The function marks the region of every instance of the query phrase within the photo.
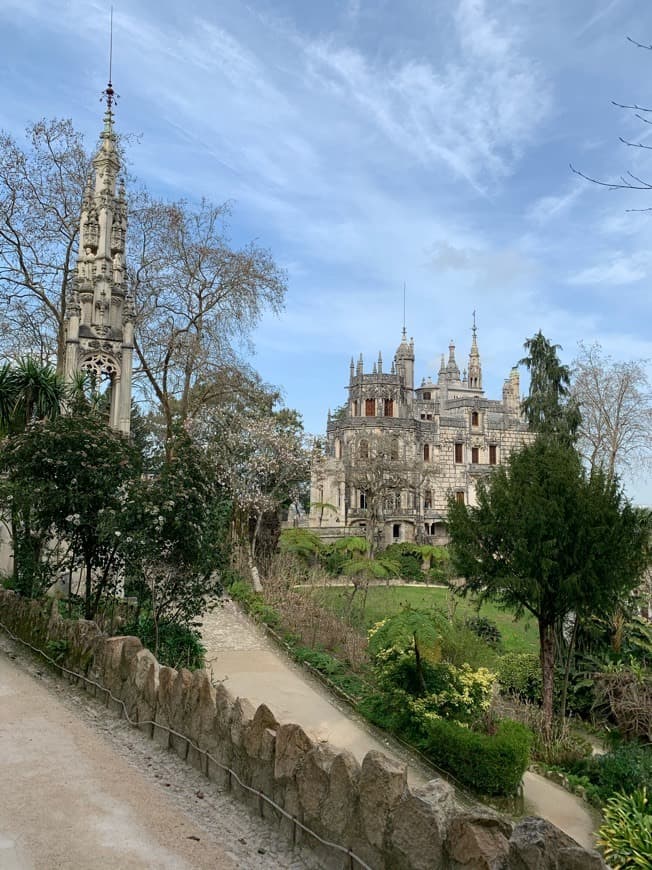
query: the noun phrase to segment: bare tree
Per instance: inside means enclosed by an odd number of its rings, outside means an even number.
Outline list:
[[[196,206],[184,201],[169,204],[156,200],[145,191],[129,193],[128,275],[137,306],[136,349],[141,386],[163,413],[167,440],[171,437],[174,419],[185,421],[240,382],[246,386],[252,379],[240,356],[264,310],[280,310],[286,289],[285,275],[267,250],[254,243],[236,249],[227,237],[230,204],[214,205],[204,200]],[[67,299],[76,267],[81,202],[92,165],[80,135],[69,120],[40,121],[28,128],[26,145],[0,132],[0,349],[6,357],[33,356],[48,362],[56,358],[59,371],[65,355],[64,332]]]
[[[240,249],[232,248],[227,234],[230,209],[228,204],[216,206],[203,199],[196,207],[184,201],[166,205],[143,195],[132,213],[130,228],[131,281],[137,308],[136,350],[140,366],[153,397],[162,409],[169,439],[175,419],[185,421],[195,416],[200,408],[215,401],[225,382],[224,371],[235,372],[240,366],[238,348],[249,340],[251,331],[266,309],[280,310],[286,289],[285,274],[275,263],[270,252],[252,243]]]
[[[397,441],[387,433],[373,432],[366,435],[364,441],[359,443],[356,450],[350,449],[345,460],[345,476],[347,485],[361,492],[366,509],[366,525],[365,530],[369,555],[373,559],[381,535],[386,510],[396,514],[396,506],[403,493],[412,489],[413,470],[410,464],[400,457]]]
[[[580,342],[578,355],[571,366],[574,374],[573,395],[580,406],[581,420],[578,445],[590,468],[602,468],[610,480],[616,473],[637,472],[649,468],[652,455],[650,444],[650,432],[652,428],[652,398],[645,360],[618,362],[605,355],[599,343],[588,347]]]
[[[0,132],[0,318],[5,325],[0,331],[0,346],[6,356],[16,358],[28,351],[43,362],[57,358],[57,368],[61,370],[65,353],[63,329],[67,296],[75,265],[81,202],[91,160],[84,149],[82,137],[73,127],[71,120],[40,120],[27,129],[28,148],[23,148],[13,137]]]

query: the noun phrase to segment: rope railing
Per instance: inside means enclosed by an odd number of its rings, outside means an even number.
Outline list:
[[[205,759],[202,772],[208,777],[208,764],[209,760],[227,775],[228,789],[232,788],[233,777],[241,788],[258,798],[259,812],[263,818],[263,805],[267,804],[292,823],[292,846],[296,845],[297,828],[301,830],[326,847],[334,850],[348,857],[351,870],[357,865],[365,870],[374,869],[348,848],[322,837],[292,814],[288,812],[265,793],[245,783],[234,770],[221,762],[206,750],[199,747],[191,738],[167,726],[152,720],[135,720],[130,717],[124,701],[99,682],[68,668],[48,655],[42,650],[14,634],[1,620],[0,626],[10,638],[36,653],[61,672],[82,681],[86,684],[94,687],[106,695],[106,707],[111,699],[123,708],[121,714],[132,727],[147,725],[152,726],[152,737],[156,728],[186,742],[186,760],[190,747]]]

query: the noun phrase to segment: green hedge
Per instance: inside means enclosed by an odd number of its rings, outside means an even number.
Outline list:
[[[509,720],[502,720],[493,735],[476,732],[449,720],[439,719],[428,722],[424,750],[437,766],[452,773],[459,781],[481,794],[492,795],[510,795],[516,792],[529,762],[531,735],[528,729],[519,723]]]
[[[502,691],[506,694],[515,696],[524,701],[540,703],[542,695],[542,681],[540,660],[538,655],[527,653],[507,653],[498,659],[497,672],[498,678]]]

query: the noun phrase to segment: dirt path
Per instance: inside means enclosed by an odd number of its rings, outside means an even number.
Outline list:
[[[315,868],[321,866],[308,850],[296,851],[268,825],[176,757],[146,738],[144,734],[112,715],[93,698],[51,675],[0,632],[0,867],[4,870],[79,870],[84,867],[105,870],[259,870]]]
[[[285,657],[257,626],[244,616],[232,602],[226,600],[204,619],[203,638],[207,651],[207,664],[215,679],[223,681],[234,695],[248,698],[255,704],[266,703],[281,722],[296,722],[317,739],[328,740],[336,747],[347,747],[360,761],[369,749],[379,749],[408,763],[408,779],[411,784],[420,784],[434,777],[430,769],[418,764],[393,741],[377,738],[364,722],[346,705],[340,706],[323,687]],[[580,799],[539,775],[527,772],[524,779],[526,814],[538,815],[551,821],[587,848],[594,848],[596,819]]]

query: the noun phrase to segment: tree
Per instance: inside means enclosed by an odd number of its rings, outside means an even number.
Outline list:
[[[0,367],[0,435],[13,436],[23,433],[36,422],[57,416],[61,411],[67,392],[63,380],[53,368],[31,359],[22,359],[15,365],[5,364]],[[40,566],[43,541],[32,533],[29,493],[16,489],[10,483],[4,482],[5,502],[8,509],[5,521],[10,532],[13,548],[13,582],[16,589],[26,595],[39,595],[48,573],[42,571]]]
[[[0,367],[0,434],[15,434],[23,432],[35,421],[52,418],[61,412],[67,393],[63,380],[52,367],[29,358],[24,358],[14,365],[6,363]]]
[[[273,411],[263,406],[254,406],[245,411],[238,408],[213,408],[210,414],[206,413],[194,433],[198,440],[205,444],[220,477],[232,497],[234,504],[236,535],[246,542],[250,566],[254,575],[261,533],[266,518],[278,526],[278,515],[281,509],[298,500],[309,473],[309,450],[299,414],[288,409]],[[274,535],[273,546],[275,551],[280,526]]]
[[[215,471],[203,452],[194,445],[185,431],[176,432],[171,458],[164,457],[155,472],[131,480],[120,504],[105,512],[103,524],[109,536],[118,537],[127,585],[135,590],[141,604],[151,615],[154,626],[154,653],[158,653],[159,627],[163,620],[188,627],[205,611],[209,601],[221,592],[221,573],[228,563],[228,534],[231,504],[224,490],[216,480]]]
[[[19,520],[16,536],[34,550],[33,567],[39,566],[44,548],[57,541],[66,548],[66,561],[71,570],[79,565],[83,570],[85,589],[85,617],[92,620],[103,594],[115,579],[119,560],[119,536],[107,535],[104,521],[108,511],[120,512],[127,484],[140,475],[140,458],[125,437],[108,428],[95,414],[73,416],[61,416],[33,426],[22,434],[5,440],[0,457],[0,470],[6,474]]]
[[[527,355],[519,361],[519,365],[525,365],[530,372],[530,383],[528,396],[523,402],[522,409],[531,431],[562,437],[573,437],[579,423],[579,413],[571,399],[569,368],[560,362],[557,351],[561,350],[561,346],[552,344],[540,331],[531,338],[526,339],[524,345]]]
[[[574,376],[573,397],[581,409],[582,420],[579,430],[578,447],[590,469],[601,468],[611,480],[616,474],[635,470],[638,474],[645,466],[649,467],[652,454],[650,447],[650,432],[652,428],[652,397],[644,360],[617,362],[604,353],[598,343],[588,347],[580,342],[578,355],[572,365]]]
[[[517,616],[528,611],[537,621],[539,629],[544,718],[548,735],[552,726],[555,654],[554,629],[571,612],[609,613],[621,597],[636,587],[647,563],[646,545],[650,530],[641,513],[628,504],[615,480],[610,480],[599,469],[589,476],[578,454],[565,442],[550,438],[540,438],[511,456],[508,463],[497,468],[487,481],[481,481],[477,490],[478,507],[468,507],[451,500],[448,507],[448,525],[454,567],[466,578],[465,593],[475,592],[514,611]]]
[[[357,452],[352,451],[347,454],[345,472],[347,484],[360,492],[366,505],[365,526],[365,533],[368,544],[369,557],[373,558],[379,543],[379,538],[382,533],[386,505],[401,498],[401,493],[410,487],[414,473],[409,463],[400,458],[397,441],[390,435],[376,432],[368,434],[364,442],[358,445]]]
[[[0,132],[0,286],[0,318],[9,327],[0,333],[0,345],[7,356],[15,358],[27,351],[42,362],[56,359],[58,371],[62,370],[65,351],[63,331],[67,297],[75,264],[81,202],[90,167],[90,159],[84,148],[81,135],[74,130],[71,120],[40,120],[26,129],[28,148],[24,149],[8,134]]]
[[[279,311],[286,289],[285,276],[268,251],[252,243],[240,249],[233,248],[228,237],[229,204],[214,205],[203,199],[196,207],[184,201],[165,205],[144,195],[131,211],[128,260],[132,289],[137,306],[136,351],[146,384],[163,413],[167,440],[172,437],[175,420],[182,422],[196,417],[202,408],[218,401],[228,375],[239,370],[238,346],[248,341],[252,330],[266,309]]]
[[[165,204],[142,190],[129,196],[129,231],[127,235],[128,280],[137,305],[136,352],[139,368],[133,373],[164,415],[166,439],[173,438],[174,421],[192,419],[205,404],[220,398],[224,371],[228,375],[244,368],[238,353],[265,310],[279,311],[286,289],[286,277],[269,252],[254,242],[237,249],[228,240],[229,204],[214,205],[205,200],[194,206],[185,201]],[[81,205],[92,164],[81,137],[69,120],[40,121],[28,129],[25,147],[6,134],[0,133],[0,323],[0,348],[11,358],[27,351],[42,361],[57,360],[57,369],[61,372],[65,356],[64,335],[66,304],[75,271]]]

